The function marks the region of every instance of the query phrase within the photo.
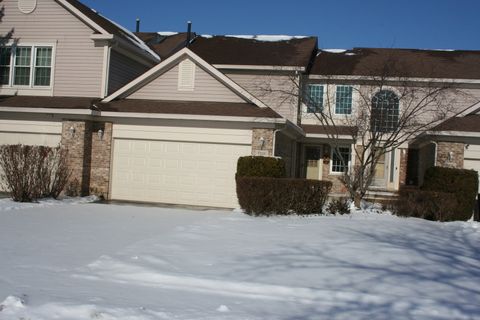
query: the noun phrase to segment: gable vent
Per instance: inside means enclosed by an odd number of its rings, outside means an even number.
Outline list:
[[[18,6],[19,10],[23,13],[28,14],[34,11],[37,5],[37,0],[18,0]]]
[[[194,90],[195,78],[195,70],[196,66],[195,63],[188,59],[184,59],[179,65],[178,82],[178,90],[183,91],[192,91]]]

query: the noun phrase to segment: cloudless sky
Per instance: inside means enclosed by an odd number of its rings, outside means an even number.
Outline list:
[[[141,31],[186,31],[186,21],[191,20],[193,24],[193,31],[202,34],[277,34],[318,36],[320,48],[383,47],[445,49],[463,49],[480,50],[480,0],[315,0],[203,0],[190,1],[186,0],[81,0],[81,1],[131,30],[135,29],[135,20],[138,16],[141,20]]]

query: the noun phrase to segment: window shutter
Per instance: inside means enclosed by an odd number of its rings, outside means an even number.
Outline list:
[[[18,6],[19,10],[23,13],[28,14],[34,11],[36,7],[37,3],[37,0],[18,0]]]
[[[190,60],[186,59],[179,64],[178,85],[178,90],[183,91],[193,91],[194,89],[195,77],[195,63]]]

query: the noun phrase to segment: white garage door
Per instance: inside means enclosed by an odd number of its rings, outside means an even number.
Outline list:
[[[464,168],[467,169],[471,169],[476,170],[479,174],[480,176],[480,145],[470,145],[465,149],[464,158]],[[479,184],[479,194],[480,192],[480,182]]]
[[[251,154],[251,146],[244,144],[235,144],[189,141],[144,140],[120,138],[115,138],[112,173],[112,199],[206,206],[234,208],[238,206],[235,187],[235,180],[236,164],[239,157]],[[192,132],[176,132],[176,137],[191,137]],[[198,139],[204,138],[212,140],[212,135],[198,134]],[[168,133],[150,133],[154,136],[159,135],[168,136]],[[251,139],[251,132],[240,140]]]

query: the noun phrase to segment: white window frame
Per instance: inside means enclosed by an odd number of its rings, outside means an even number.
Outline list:
[[[355,94],[357,90],[356,86],[352,85],[344,84],[337,84],[339,85],[335,85],[335,88],[333,96],[335,102],[333,105],[333,114],[334,116],[343,117],[348,117],[352,115],[354,110],[354,106],[356,98],[356,94]],[[337,91],[338,87],[350,87],[352,88],[351,107],[350,113],[337,113]]]
[[[319,86],[323,87],[322,92],[322,110],[324,110],[326,106],[325,105],[325,100],[327,89],[327,87],[326,89],[327,84],[321,83],[308,83],[307,86],[307,94],[308,96],[310,86]],[[317,112],[307,112],[309,111],[308,100],[307,102],[303,104],[305,105],[304,112],[305,115],[308,116],[315,114]]]
[[[333,171],[333,164],[334,150],[335,146],[330,146],[331,154],[330,159],[329,170],[329,174],[332,175],[340,175],[344,174],[344,171],[340,172],[336,171]],[[342,148],[348,148],[349,150],[349,160],[346,165],[347,167],[347,172],[350,170],[352,158],[352,149],[351,145],[340,145],[337,147]]]
[[[17,94],[47,96],[52,96],[55,78],[56,56],[56,43],[48,42],[24,42],[15,43],[10,41],[5,44],[5,47],[26,47],[30,47],[32,50],[30,65],[30,85],[14,85],[14,73],[16,53],[15,50],[11,50],[10,70],[9,77],[9,84],[0,85],[0,95],[10,95]],[[34,80],[37,48],[41,48],[42,47],[48,47],[52,49],[51,63],[50,86],[34,86]]]

